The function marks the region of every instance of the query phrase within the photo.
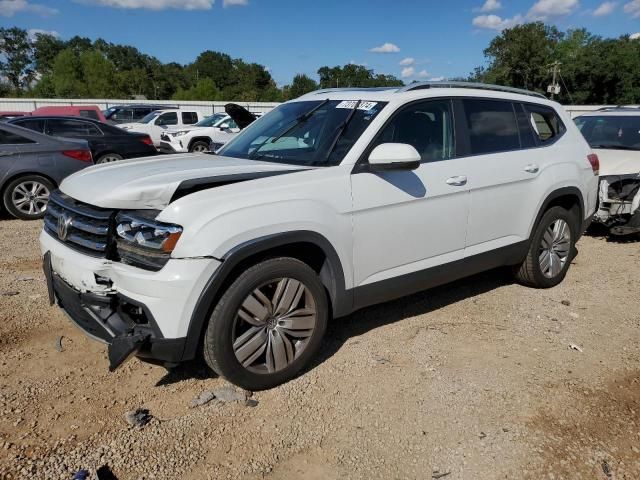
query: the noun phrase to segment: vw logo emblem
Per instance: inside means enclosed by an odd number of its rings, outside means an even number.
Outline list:
[[[57,224],[57,234],[60,240],[64,241],[67,239],[69,228],[72,224],[72,218],[63,213],[58,219]]]

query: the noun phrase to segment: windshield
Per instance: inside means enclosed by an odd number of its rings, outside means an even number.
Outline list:
[[[143,123],[146,124],[152,122],[160,113],[157,111],[155,111],[148,114],[140,120],[139,119],[139,123]]]
[[[630,150],[640,150],[640,115],[634,116],[583,116],[575,119],[576,124],[585,138],[592,148],[600,148]]]
[[[288,103],[279,106],[249,126],[237,137],[218,151],[219,155],[248,159],[313,166],[325,166],[338,165],[356,141],[387,103],[381,102],[359,101],[319,100]]]
[[[196,124],[196,126],[204,127],[208,127],[215,126],[215,125],[223,120],[228,117],[225,113],[216,113],[204,119]]]

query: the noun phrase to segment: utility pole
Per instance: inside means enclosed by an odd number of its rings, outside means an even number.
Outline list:
[[[557,78],[559,74],[559,68],[561,64],[559,61],[554,61],[551,65],[553,69],[552,72],[552,84],[547,87],[547,92],[551,94],[551,99],[554,100],[555,95],[560,93],[560,86],[557,82]]]

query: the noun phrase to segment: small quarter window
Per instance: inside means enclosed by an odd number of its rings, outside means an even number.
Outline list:
[[[177,125],[178,123],[178,117],[176,112],[168,112],[170,113],[165,113],[161,115],[158,119],[155,124],[159,126]]]
[[[529,113],[531,126],[538,140],[543,144],[553,141],[564,133],[565,129],[564,125],[556,113],[552,108],[531,105],[527,105],[526,108]]]
[[[196,124],[198,121],[198,117],[196,112],[182,112],[182,120],[183,124],[188,125]]]

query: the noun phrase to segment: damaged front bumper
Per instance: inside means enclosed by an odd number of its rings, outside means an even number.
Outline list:
[[[630,175],[620,175],[604,176],[600,178],[599,189],[599,204],[594,218],[595,222],[599,223],[609,228],[610,232],[615,235],[626,235],[640,233],[640,174],[632,174]]]
[[[153,317],[146,306],[116,293],[104,294],[81,292],[63,280],[51,267],[51,255],[48,251],[43,258],[43,266],[51,305],[57,304],[66,314],[72,322],[91,338],[108,345],[109,370],[113,371],[128,359],[135,355],[152,363],[175,364],[182,360],[186,338],[164,339]]]

